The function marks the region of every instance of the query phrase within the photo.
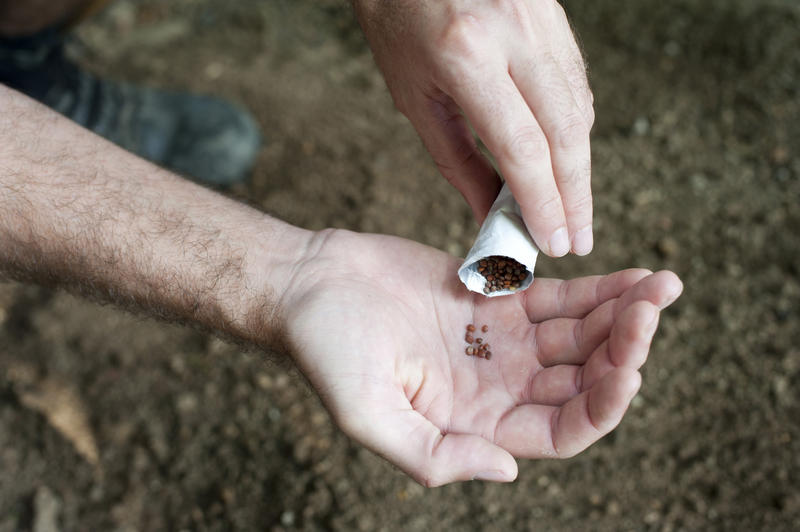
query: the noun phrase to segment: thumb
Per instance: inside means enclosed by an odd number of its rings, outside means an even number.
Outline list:
[[[406,408],[385,412],[376,412],[360,419],[356,426],[342,427],[357,440],[401,469],[425,487],[435,487],[454,482],[476,479],[503,482],[513,481],[517,475],[517,464],[511,454],[493,443],[477,435],[456,433],[444,433],[408,404]]]

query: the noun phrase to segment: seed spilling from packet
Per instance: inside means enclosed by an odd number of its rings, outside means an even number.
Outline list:
[[[484,343],[484,339],[480,337],[475,338],[472,333],[476,330],[475,326],[472,323],[466,326],[467,332],[465,336],[465,340],[469,345],[466,347],[465,352],[468,356],[475,356],[489,360],[492,356],[489,343]],[[484,324],[480,329],[483,333],[487,333],[489,330],[489,326]]]
[[[486,280],[483,292],[486,294],[504,290],[513,291],[517,290],[528,275],[526,267],[512,258],[504,256],[489,256],[479,261],[477,270]]]

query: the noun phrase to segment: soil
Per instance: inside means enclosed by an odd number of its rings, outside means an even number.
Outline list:
[[[596,249],[588,258],[540,259],[536,275],[570,277],[635,266],[672,269],[685,281],[685,295],[664,316],[643,375],[643,388],[618,429],[584,453],[566,461],[521,461],[518,481],[507,486],[471,481],[428,491],[341,434],[305,383],[283,367],[193,330],[159,323],[32,286],[0,285],[0,531],[43,530],[800,530],[800,137],[800,4],[793,0],[598,0],[590,2],[565,3],[587,53],[598,118],[593,134]],[[438,174],[410,125],[395,109],[346,2],[333,0],[243,2],[122,0],[82,25],[72,53],[94,71],[113,78],[219,94],[249,107],[262,125],[267,140],[251,183],[235,194],[294,224],[313,229],[331,226],[401,235],[462,256],[478,230],[465,203]],[[27,394],[41,393],[45,381],[73,391],[90,432],[78,446],[79,434],[64,434]]]

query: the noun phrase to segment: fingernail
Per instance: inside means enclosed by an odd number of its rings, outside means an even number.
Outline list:
[[[590,253],[593,247],[593,234],[591,224],[581,229],[574,234],[572,241],[572,249],[575,254],[579,256],[584,256]]]
[[[677,290],[671,293],[663,303],[663,304],[659,305],[660,310],[662,310],[674,303],[679,297],[682,293],[683,288],[683,284],[681,282],[680,288]]]
[[[565,227],[561,227],[553,233],[549,241],[549,246],[551,255],[557,257],[565,256],[564,255],[569,252],[570,246],[567,229]]]
[[[485,471],[478,473],[472,477],[472,480],[477,480],[497,482],[507,482],[511,481],[510,476],[502,471],[498,470],[492,470],[488,471]]]

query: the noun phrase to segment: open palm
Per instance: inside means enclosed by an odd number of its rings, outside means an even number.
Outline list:
[[[651,273],[646,270],[627,270],[604,276],[586,277],[569,281],[537,279],[528,291],[515,295],[490,299],[467,291],[455,275],[459,260],[436,250],[399,238],[331,231],[297,277],[305,279],[287,300],[289,339],[297,363],[344,431],[427,486],[475,478],[502,481],[514,480],[518,471],[514,458],[569,457],[579,452],[616,427],[640,384],[639,367],[645,362],[660,310],[672,302],[683,288],[672,272]],[[492,360],[465,355],[466,324],[488,325],[488,333],[475,332],[491,345]]]

